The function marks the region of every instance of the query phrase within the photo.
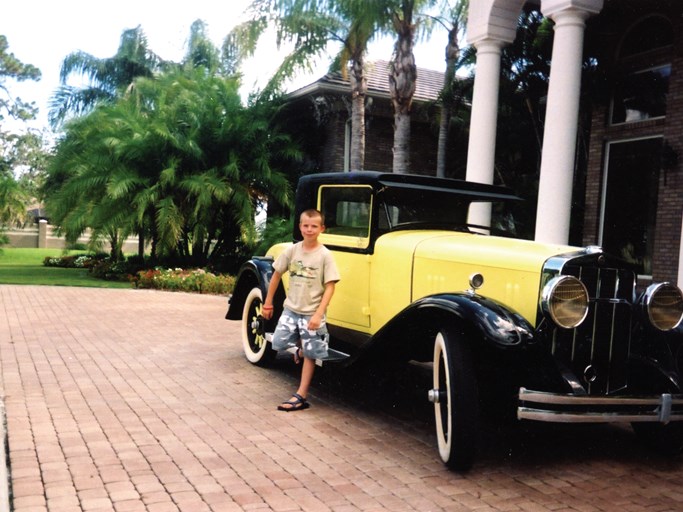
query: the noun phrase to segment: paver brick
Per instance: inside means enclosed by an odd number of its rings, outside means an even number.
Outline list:
[[[466,474],[450,472],[438,461],[428,404],[414,414],[394,400],[388,406],[381,391],[354,383],[347,393],[336,369],[318,369],[311,396],[312,409],[296,414],[279,413],[275,408],[297,386],[298,374],[290,358],[278,360],[268,370],[249,365],[242,354],[238,323],[223,320],[228,301],[223,297],[139,290],[114,290],[0,285],[0,391],[5,398],[14,512],[114,511],[119,512],[214,511],[334,511],[577,512],[671,512],[683,510],[682,462],[662,460],[637,444],[629,428],[607,426],[572,428],[532,424],[492,425],[482,432],[481,455],[475,467]]]

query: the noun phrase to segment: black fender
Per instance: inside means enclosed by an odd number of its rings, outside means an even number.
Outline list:
[[[498,302],[483,296],[467,292],[459,293],[445,293],[424,297],[412,303],[394,318],[391,323],[395,322],[402,323],[410,318],[440,316],[446,315],[452,317],[465,331],[493,347],[504,349],[520,347],[534,342],[534,328],[523,316]]]
[[[260,288],[264,299],[267,294],[270,281],[273,271],[273,265],[274,259],[271,257],[257,257],[255,256],[243,264],[238,273],[232,295],[229,300],[229,306],[225,318],[229,320],[241,320],[245,300],[250,290],[256,287]]]
[[[519,386],[539,382],[540,389],[563,390],[567,387],[551,356],[543,347],[537,338],[535,329],[528,320],[511,308],[492,299],[470,292],[455,292],[426,296],[410,304],[377,332],[370,341],[363,357],[372,360],[384,360],[432,362],[434,353],[434,340],[438,331],[446,326],[463,334],[462,339],[470,347],[482,396],[488,397],[487,402],[501,406],[501,411],[507,411],[510,405],[515,403]]]
[[[662,389],[670,393],[680,394],[683,386],[683,324],[669,331],[661,331],[650,325],[640,325],[632,339],[629,362],[629,387],[637,388],[641,393],[660,393]]]
[[[469,292],[456,292],[426,296],[410,304],[379,330],[365,346],[363,351],[368,357],[390,354],[399,359],[431,360],[433,348],[432,341],[440,327],[444,325],[455,326],[464,332],[476,352],[491,349],[496,352],[515,350],[521,352],[528,346],[534,345],[535,340],[533,327],[524,317],[507,307],[491,299]]]
[[[422,298],[414,302],[400,313],[394,320],[400,322],[402,317],[438,313],[454,316],[463,327],[472,334],[476,334],[486,343],[493,347],[504,349],[522,347],[534,342],[534,328],[524,317],[499,302],[471,292],[461,292],[433,295]]]

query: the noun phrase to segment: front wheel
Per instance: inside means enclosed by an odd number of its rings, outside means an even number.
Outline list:
[[[470,468],[473,462],[476,449],[479,416],[478,409],[478,393],[471,354],[461,337],[445,330],[439,332],[435,338],[433,368],[433,388],[429,393],[429,398],[434,404],[437,442],[440,455],[443,461],[449,468],[462,471]]]
[[[254,287],[247,296],[244,305],[242,317],[242,337],[243,349],[247,360],[256,365],[263,365],[275,358],[276,352],[270,347],[270,343],[266,340],[266,320],[261,316],[263,303],[261,288]]]

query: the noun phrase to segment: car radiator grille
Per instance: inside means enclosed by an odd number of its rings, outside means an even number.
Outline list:
[[[554,329],[551,340],[553,353],[558,361],[573,373],[587,393],[591,395],[603,395],[615,393],[626,386],[627,367],[631,340],[631,318],[633,306],[635,281],[633,272],[627,270],[589,266],[568,265],[562,270],[562,274],[575,276],[582,281],[588,290],[590,302],[588,315],[582,324],[574,329]]]

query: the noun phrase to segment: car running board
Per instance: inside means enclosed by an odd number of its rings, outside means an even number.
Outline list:
[[[349,358],[350,355],[340,351],[334,349],[328,348],[328,355],[323,358],[317,358],[315,361],[317,366],[321,366],[325,363],[341,362]],[[297,347],[293,347],[284,351],[294,355],[298,349]],[[271,333],[266,334],[266,340],[272,341],[269,339],[273,337]]]

